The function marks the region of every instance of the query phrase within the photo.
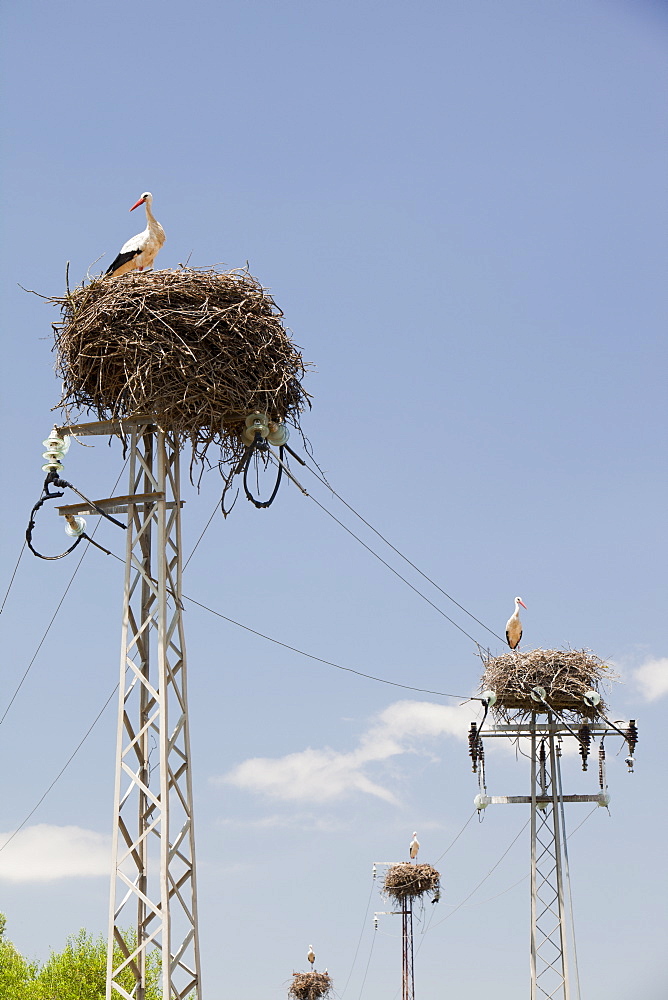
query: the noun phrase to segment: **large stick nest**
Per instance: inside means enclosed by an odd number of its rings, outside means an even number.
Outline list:
[[[54,324],[57,371],[64,381],[60,406],[69,421],[73,407],[94,414],[99,421],[142,414],[155,415],[164,427],[176,432],[180,442],[191,441],[194,461],[203,461],[210,444],[220,446],[219,462],[236,464],[245,451],[240,438],[246,416],[253,411],[267,413],[271,422],[290,422],[295,428],[309,398],[300,384],[306,369],[300,352],[292,342],[282,322],[282,313],[266,290],[246,270],[220,271],[183,267],[144,273],[136,271],[113,279],[103,277],[51,301],[61,307],[61,320]]]
[[[329,995],[333,987],[333,982],[328,973],[311,971],[307,973],[293,973],[293,979],[288,991],[288,995],[296,1000],[319,1000]]]
[[[407,861],[390,866],[386,871],[382,885],[383,892],[393,899],[400,903],[408,898],[418,897],[427,893],[434,897],[440,892],[440,873],[428,864],[414,864]]]
[[[604,700],[600,701],[597,708],[590,707],[583,701],[583,695],[590,690],[599,691],[601,681],[615,679],[606,664],[589,650],[550,650],[537,649],[525,652],[514,651],[487,660],[481,683],[481,690],[491,689],[497,694],[497,701],[492,710],[497,715],[509,721],[527,718],[533,713],[546,713],[549,709],[541,702],[536,702],[530,695],[536,685],[546,690],[545,700],[550,706],[574,719],[592,719],[597,717],[598,711],[607,712]]]

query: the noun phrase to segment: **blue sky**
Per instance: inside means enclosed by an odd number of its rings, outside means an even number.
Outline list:
[[[659,767],[668,660],[665,612],[666,4],[645,2],[347,2],[51,4],[28,1],[4,8],[3,430],[4,434],[3,596],[41,483],[41,451],[60,394],[51,351],[52,308],[18,286],[60,295],[68,260],[73,282],[108,264],[140,223],[126,211],[147,188],[168,238],[156,264],[248,266],[273,293],[307,361],[314,409],[303,418],[316,458],[339,493],[475,617],[500,632],[519,592],[528,645],[587,647],[613,662],[622,682],[609,693],[615,719],[638,718],[641,736],[636,774],[628,776],[621,756],[610,760],[611,815],[600,809],[573,836],[570,849],[582,993],[590,1000],[657,997],[665,931],[665,894],[657,888],[666,822]],[[320,665],[189,606],[187,613],[204,985],[209,1000],[278,998],[311,944],[345,1000],[381,1000],[400,987],[400,927],[384,916],[374,939],[371,913],[386,908],[371,883],[371,863],[402,856],[416,828],[425,860],[438,860],[468,820],[476,790],[466,751],[467,711],[457,701],[393,689]],[[316,656],[397,682],[466,696],[477,688],[479,668],[473,643],[377,562],[315,505],[286,483],[269,512],[240,501],[226,523],[216,517],[186,572],[186,593],[238,621]],[[37,802],[79,742],[117,682],[122,567],[93,550],[84,559],[52,628],[0,730],[6,772],[0,831],[10,834]],[[112,816],[114,710],[109,707],[60,781],[0,858],[1,897],[10,935],[27,954],[43,958],[81,925],[103,932],[107,918],[106,854]],[[528,982],[528,841],[526,831],[469,901],[458,906],[501,857],[527,819],[518,807],[495,807],[471,823],[440,863],[445,892],[426,934],[421,923],[415,987],[422,996],[448,982],[453,993],[516,1000]],[[73,558],[49,565],[24,556],[1,618],[3,713],[74,571]],[[65,473],[89,495],[107,496],[123,464],[118,445],[71,449]],[[184,508],[185,551],[189,553],[215,505],[221,482],[212,471]],[[522,794],[528,783],[527,763],[498,749],[487,765],[494,794]],[[403,573],[406,567],[313,481],[313,494]],[[480,642],[492,638],[416,575],[410,580]],[[569,759],[564,779],[575,792],[597,785]],[[60,527],[44,519],[44,541],[61,543]],[[114,527],[102,526],[100,539],[122,552]],[[587,816],[573,805],[569,829]]]

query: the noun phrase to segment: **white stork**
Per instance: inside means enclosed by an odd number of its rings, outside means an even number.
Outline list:
[[[309,946],[309,951],[307,957],[308,960],[311,965],[312,971],[314,966],[315,958],[315,954],[313,950],[312,945]]]
[[[413,838],[409,846],[409,852],[411,860],[415,860],[417,857],[420,845],[417,838],[417,834],[415,831],[413,834]]]
[[[509,647],[513,650],[518,646],[522,637],[522,624],[519,617],[519,605],[526,609],[526,606],[520,597],[515,597],[515,610],[513,614],[508,620],[506,624],[506,639]]]
[[[144,204],[146,213],[147,225],[144,231],[128,240],[122,247],[120,252],[107,270],[106,275],[120,276],[134,269],[142,270],[152,265],[157,254],[165,241],[165,234],[162,227],[152,214],[151,207],[153,197],[150,192],[144,192],[130,211],[135,209]]]

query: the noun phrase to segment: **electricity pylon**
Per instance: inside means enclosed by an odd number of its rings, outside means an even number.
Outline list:
[[[414,1000],[414,961],[412,897],[407,897],[404,901],[402,912],[402,1000]]]
[[[545,722],[539,722],[535,712],[527,723],[492,725],[476,734],[470,744],[475,769],[479,774],[481,793],[475,798],[479,810],[495,803],[530,804],[531,842],[531,914],[530,947],[531,1000],[571,1000],[579,995],[579,991],[563,803],[588,802],[607,807],[609,800],[605,775],[604,737],[618,733],[626,738],[632,755],[636,729],[632,720],[626,733],[607,723],[585,723],[576,729],[548,711]],[[529,796],[490,796],[486,795],[484,761],[481,740],[490,737],[511,739],[515,742],[522,737],[528,737],[530,744],[531,787]],[[561,777],[561,741],[569,736],[578,739],[585,768],[591,736],[601,737],[599,753],[599,793],[563,795]],[[632,756],[626,762],[632,767]],[[574,980],[577,992],[572,992]]]
[[[77,425],[76,434],[129,434],[129,494],[95,503],[106,512],[127,514],[127,530],[114,803],[113,868],[111,881],[106,1000],[145,1000],[149,955],[157,949],[161,962],[161,1000],[203,999],[201,993],[185,643],[182,617],[179,446],[175,435],[151,417]],[[61,509],[61,513],[95,513],[85,504]]]

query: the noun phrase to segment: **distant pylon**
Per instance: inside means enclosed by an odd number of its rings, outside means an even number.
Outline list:
[[[407,897],[404,901],[402,912],[402,1000],[414,1000],[414,961],[413,938],[413,920],[412,897]]]
[[[531,913],[530,946],[531,1000],[571,1000],[573,969],[577,980],[577,961],[570,894],[566,889],[568,870],[563,803],[586,802],[607,806],[609,799],[605,777],[603,739],[616,733],[628,740],[631,756],[626,760],[631,768],[633,762],[632,751],[638,732],[632,720],[626,732],[607,722],[588,722],[576,732],[571,724],[547,710],[544,721],[538,722],[539,714],[533,711],[529,722],[516,724],[495,724],[479,732],[473,724],[469,743],[475,769],[478,773],[481,790],[475,801],[479,811],[494,803],[525,803],[531,806]],[[482,738],[505,737],[515,742],[523,736],[530,739],[531,785],[529,796],[488,796],[486,789]],[[570,736],[578,740],[585,768],[591,737],[601,736],[599,755],[599,793],[563,795],[561,779],[560,741]]]

